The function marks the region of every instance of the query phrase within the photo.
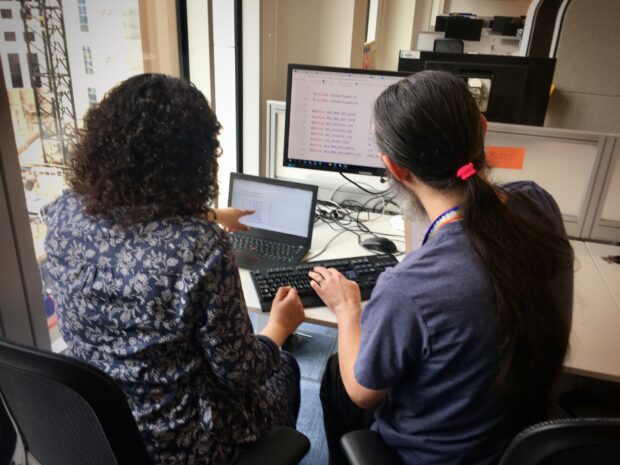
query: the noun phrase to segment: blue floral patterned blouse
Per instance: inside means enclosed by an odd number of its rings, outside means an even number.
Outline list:
[[[247,313],[238,272],[226,234],[214,224],[199,218],[178,217],[124,226],[84,214],[78,195],[68,191],[52,204],[47,215],[48,233],[46,241],[47,260],[44,266],[51,279],[49,284],[58,303],[59,328],[71,355],[86,361],[110,375],[124,391],[150,454],[156,464],[224,464],[233,462],[244,444],[254,442],[275,424],[295,426],[291,406],[295,380],[291,367],[270,338],[254,335]]]

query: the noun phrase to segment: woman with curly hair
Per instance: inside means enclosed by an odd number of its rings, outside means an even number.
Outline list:
[[[217,173],[220,148],[217,138],[221,127],[203,95],[190,82],[156,74],[142,74],[122,82],[86,113],[83,130],[78,134],[69,182],[71,188],[49,207],[46,269],[58,303],[59,327],[70,354],[89,363],[109,374],[122,387],[155,464],[225,464],[233,462],[246,446],[254,442],[275,425],[295,425],[299,404],[299,367],[292,357],[278,349],[304,318],[303,306],[294,288],[281,288],[276,295],[267,327],[255,337],[246,311],[239,275],[227,235],[214,220],[228,230],[243,228],[240,217],[251,212],[231,209],[211,210],[209,206],[218,194]]]

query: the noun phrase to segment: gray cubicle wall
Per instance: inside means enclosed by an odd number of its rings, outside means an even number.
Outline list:
[[[593,201],[589,212],[588,237],[592,239],[605,241],[620,242],[620,137],[609,136],[607,140],[606,149],[600,166],[596,184],[593,194]]]
[[[494,123],[489,123],[488,131],[485,142],[487,146],[517,147],[525,150],[522,169],[508,169],[496,168],[491,171],[491,178],[497,182],[505,182],[521,180],[531,180],[536,182],[548,191],[556,200],[560,208],[568,234],[573,237],[583,237],[587,230],[586,225],[587,213],[590,208],[597,175],[605,152],[607,138],[604,134],[600,134],[545,128]]]
[[[620,242],[620,136],[607,134],[529,126],[489,123],[486,141],[486,146],[517,147],[524,150],[523,164],[520,169],[494,168],[491,172],[491,178],[497,182],[507,182],[519,180],[533,180],[550,192],[558,202],[568,234],[573,238],[593,239]],[[335,188],[341,186],[343,179],[336,173],[283,167],[283,144],[284,138],[285,102],[269,101],[267,105],[267,156],[265,173],[271,177],[318,184],[323,198],[330,195]],[[386,188],[376,177],[364,176],[352,176],[356,181],[365,183],[378,190]],[[340,197],[362,196],[357,189],[342,187]]]

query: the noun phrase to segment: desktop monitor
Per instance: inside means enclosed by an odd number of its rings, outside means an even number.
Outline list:
[[[284,166],[362,174],[379,175],[384,174],[384,167],[377,153],[371,122],[374,103],[383,90],[410,74],[387,71],[364,70],[290,64],[288,69],[287,106],[285,125],[283,159]]]
[[[467,16],[450,16],[447,20],[445,28],[445,38],[449,38],[473,41],[480,41],[482,29],[484,21],[482,19],[466,17]]]
[[[469,86],[478,105],[489,121],[518,124],[542,126],[544,122],[555,65],[555,58],[523,57],[501,55],[462,54],[407,51],[400,54],[398,70],[411,73],[427,70],[444,70],[463,78]]]

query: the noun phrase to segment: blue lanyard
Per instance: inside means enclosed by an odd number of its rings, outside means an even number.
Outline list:
[[[426,233],[422,244],[424,245],[431,236],[442,226],[444,221],[453,217],[457,217],[460,206],[456,206],[448,210],[443,213],[438,217],[433,222],[428,229]]]

